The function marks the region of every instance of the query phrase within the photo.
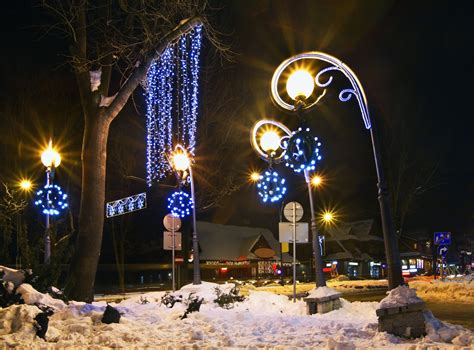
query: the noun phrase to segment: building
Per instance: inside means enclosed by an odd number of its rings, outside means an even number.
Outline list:
[[[402,275],[407,276],[425,273],[433,273],[433,262],[434,256],[433,251],[437,248],[433,245],[432,236],[427,230],[413,230],[404,232],[399,238],[399,246],[402,269]]]
[[[369,219],[345,223],[340,224],[326,228],[323,232],[325,236],[325,255],[322,257],[326,265],[324,271],[331,274],[333,278],[336,274],[343,274],[353,278],[358,277],[380,278],[384,277],[383,260],[385,259],[383,238],[375,232],[374,224],[374,220]]]
[[[257,228],[217,224],[208,222],[198,221],[197,224],[200,250],[201,274],[204,280],[237,278],[235,279],[252,278],[264,278],[277,276],[276,269],[281,263],[280,244],[269,229],[261,228]],[[293,259],[288,253],[282,253],[283,261],[289,262]]]

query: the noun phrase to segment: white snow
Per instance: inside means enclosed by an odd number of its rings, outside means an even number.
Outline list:
[[[4,281],[13,283],[15,287],[18,286],[24,281],[25,277],[23,271],[18,270],[0,265],[0,277],[2,276],[2,272],[3,272],[3,276],[2,278]]]
[[[387,308],[401,306],[405,306],[409,304],[423,303],[423,300],[418,297],[416,293],[416,290],[412,289],[407,286],[400,286],[388,292],[388,296],[383,299],[380,303],[380,308]]]
[[[410,287],[416,289],[418,295],[425,300],[447,301],[464,303],[474,305],[474,280],[469,276],[464,276],[466,277],[452,279],[425,281],[413,281],[409,283]]]
[[[31,305],[43,305],[48,306],[56,310],[61,309],[65,307],[65,303],[61,300],[53,298],[48,294],[44,294],[39,292],[35,289],[28,283],[23,283],[17,288],[16,293],[21,294],[22,298],[26,304]]]
[[[163,292],[155,292],[132,296],[119,303],[111,303],[123,314],[119,324],[102,324],[101,319],[106,306],[106,302],[97,302],[90,304],[75,302],[56,308],[56,312],[50,318],[46,341],[35,336],[33,320],[39,310],[35,305],[15,305],[0,310],[0,347],[15,347],[23,349],[62,349],[66,348],[83,349],[103,349],[117,347],[132,349],[152,348],[157,349],[220,349],[224,348],[271,349],[417,349],[453,349],[472,344],[474,337],[473,333],[461,327],[445,324],[428,315],[428,334],[424,339],[408,340],[377,331],[377,319],[375,311],[380,305],[376,302],[348,302],[342,299],[342,308],[323,315],[306,315],[304,301],[293,302],[285,296],[266,292],[250,291],[247,299],[229,310],[221,308],[213,301],[216,297],[213,290],[216,286],[230,291],[234,284],[220,285],[205,282],[200,285],[188,285],[174,293],[186,299],[190,292],[205,298],[200,311],[189,314],[187,318],[180,320],[187,306],[177,302],[172,309],[160,303]],[[35,301],[50,303],[48,296],[41,297],[27,286],[20,286],[30,302]]]
[[[309,291],[309,293],[308,297],[313,298],[318,298],[327,297],[335,295],[340,295],[341,293],[331,288],[324,286],[325,287],[321,287],[315,288]]]
[[[92,92],[97,91],[99,87],[101,84],[101,76],[102,72],[101,67],[99,70],[93,71],[89,71],[90,79],[90,84],[91,90]]]

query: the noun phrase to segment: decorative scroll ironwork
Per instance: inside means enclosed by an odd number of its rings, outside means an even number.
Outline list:
[[[352,95],[356,97],[359,107],[366,129],[371,129],[371,123],[366,96],[363,88],[358,78],[352,70],[348,66],[338,59],[330,55],[317,51],[313,51],[294,56],[284,61],[275,71],[272,78],[271,87],[272,97],[277,105],[286,110],[294,111],[296,106],[284,101],[280,95],[278,89],[278,83],[281,75],[286,68],[293,63],[300,60],[319,60],[331,64],[331,66],[325,68],[318,72],[315,78],[316,85],[322,88],[328,87],[332,83],[333,79],[331,74],[325,83],[321,81],[321,76],[324,74],[334,70],[341,72],[351,83],[352,89],[343,89],[339,94],[340,101],[345,102],[349,101]],[[303,107],[303,109],[309,109],[314,107],[325,93],[327,89],[324,89],[322,95],[314,102]]]
[[[106,217],[109,218],[140,210],[146,208],[146,193],[142,193],[135,195],[124,198],[114,201],[106,203]]]

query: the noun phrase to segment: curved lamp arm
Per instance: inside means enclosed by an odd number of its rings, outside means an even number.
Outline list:
[[[332,83],[333,79],[332,75],[325,81],[321,81],[321,76],[331,71],[336,70],[344,74],[351,84],[352,88],[344,89],[339,93],[339,98],[342,102],[346,102],[354,95],[358,102],[361,113],[366,129],[371,129],[371,124],[366,95],[362,86],[359,80],[355,74],[348,66],[338,59],[326,53],[316,51],[312,51],[296,55],[282,62],[278,68],[274,72],[271,83],[271,91],[272,97],[276,104],[282,108],[293,112],[297,106],[285,102],[281,97],[278,91],[278,82],[282,73],[288,66],[297,61],[309,59],[323,61],[332,65],[325,68],[318,72],[315,78],[316,85],[322,88],[326,88]],[[319,98],[314,102],[302,108],[309,109],[315,106],[321,98]],[[326,90],[324,89],[322,96]]]
[[[268,162],[270,161],[270,157],[261,147],[259,143],[258,137],[258,133],[259,129],[265,126],[271,125],[281,130],[285,134],[280,139],[280,147],[284,151],[277,157],[275,157],[271,160],[278,163],[283,157],[286,152],[286,148],[282,144],[282,140],[283,140],[291,136],[292,134],[291,130],[287,128],[284,124],[273,120],[259,120],[253,127],[251,131],[250,138],[251,143],[252,147],[258,154],[262,159]]]

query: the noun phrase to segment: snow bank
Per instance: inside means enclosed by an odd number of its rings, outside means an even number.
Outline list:
[[[409,304],[423,303],[423,300],[418,297],[415,290],[410,288],[406,286],[400,286],[394,289],[393,289],[388,292],[388,296],[383,299],[380,303],[379,308],[385,308],[405,306]]]
[[[144,293],[110,305],[118,309],[122,316],[119,324],[104,324],[100,321],[107,303],[99,302],[90,304],[75,302],[58,309],[50,318],[46,341],[34,336],[34,318],[39,311],[38,307],[26,305],[14,305],[0,311],[0,346],[33,349],[103,349],[115,347],[130,349],[152,348],[157,349],[205,349],[240,348],[255,349],[259,348],[285,350],[300,348],[305,349],[408,349],[426,349],[430,347],[440,349],[451,349],[472,342],[472,333],[460,327],[443,324],[433,318],[430,322],[432,328],[425,339],[405,340],[377,331],[376,302],[358,302],[350,303],[342,299],[342,308],[323,315],[317,314],[309,316],[305,314],[305,303],[301,301],[294,302],[285,296],[264,292],[250,291],[249,297],[229,310],[221,308],[213,301],[202,304],[200,311],[189,314],[186,319],[180,319],[187,306],[177,302],[172,309],[160,303],[163,292]],[[212,293],[214,284],[203,283],[197,287],[191,284],[176,292],[182,295],[193,292],[210,300],[216,297]],[[27,295],[35,300],[47,300],[46,296],[41,298],[30,290]]]
[[[418,295],[425,300],[438,300],[445,301],[449,300],[453,302],[459,302],[463,303],[474,304],[474,283],[472,279],[468,278],[464,278],[462,279],[455,279],[451,280],[447,279],[443,281],[442,280],[424,281],[413,281],[409,283],[410,287],[416,289]]]
[[[199,297],[204,299],[204,302],[212,302],[217,298],[215,290],[218,288],[224,293],[229,293],[231,289],[235,287],[235,284],[231,283],[220,284],[202,281],[201,284],[196,285],[190,284],[183,286],[180,290],[175,293],[183,296],[185,300],[192,293]]]
[[[320,298],[327,297],[335,295],[340,295],[341,293],[331,288],[324,286],[325,287],[321,287],[315,288],[309,291],[309,293],[308,297],[315,298]]]
[[[21,295],[22,299],[24,300],[25,304],[32,305],[44,305],[52,308],[56,310],[64,308],[65,304],[62,300],[56,299],[47,294],[40,293],[29,284],[23,283],[17,288],[16,293]]]
[[[13,283],[15,287],[19,286],[24,281],[25,277],[23,271],[18,270],[10,268],[0,265],[0,276],[1,278],[3,272],[3,275],[2,280]]]
[[[425,340],[434,342],[438,342],[451,343],[455,345],[462,346],[469,346],[474,344],[474,333],[460,326],[442,322],[434,317],[431,311],[428,310],[424,311],[425,323],[427,334]]]

